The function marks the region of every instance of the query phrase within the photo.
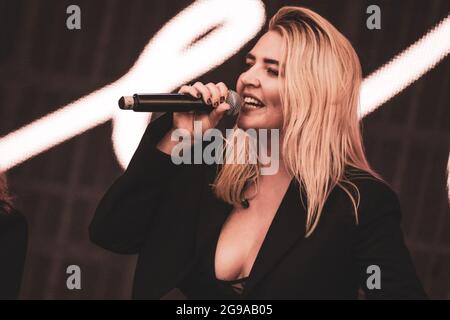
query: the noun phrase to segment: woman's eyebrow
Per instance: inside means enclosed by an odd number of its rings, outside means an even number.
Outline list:
[[[279,62],[277,60],[268,58],[263,58],[263,62],[266,64],[273,64],[278,66],[279,64]],[[256,59],[256,58],[253,54],[249,53],[246,55],[246,59],[249,59],[255,61]]]

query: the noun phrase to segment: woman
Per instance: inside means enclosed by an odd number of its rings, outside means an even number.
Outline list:
[[[27,246],[27,224],[24,216],[14,209],[12,205],[12,200],[8,192],[5,175],[0,174],[0,300],[9,299],[17,299],[18,297],[21,283],[25,257]]]
[[[90,227],[91,241],[115,252],[139,254],[133,293],[134,298],[160,298],[176,287],[190,299],[330,299],[356,299],[359,287],[365,291],[368,298],[424,298],[425,294],[417,278],[400,229],[400,208],[397,196],[369,166],[364,155],[357,114],[361,75],[361,68],[356,54],[348,40],[323,18],[310,10],[299,7],[283,7],[270,21],[268,30],[246,57],[247,68],[237,80],[237,91],[246,101],[239,115],[235,126],[242,130],[280,129],[278,170],[272,175],[261,175],[264,166],[260,163],[205,165],[173,164],[171,154],[178,142],[171,140],[171,133],[178,129],[193,134],[193,120],[201,121],[203,131],[216,127],[230,106],[224,101],[229,89],[222,83],[205,85],[199,82],[191,86],[183,86],[179,92],[198,97],[215,108],[210,114],[175,113],[161,118],[149,125],[136,152],[125,173],[113,184],[100,203]],[[267,152],[275,152],[270,144]],[[379,279],[373,271],[377,267]]]

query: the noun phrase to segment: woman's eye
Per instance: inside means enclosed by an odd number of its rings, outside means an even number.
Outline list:
[[[268,73],[269,73],[275,76],[278,76],[279,72],[278,74],[278,71],[270,68],[267,69]]]
[[[250,63],[245,63],[245,70],[247,70],[251,68],[252,66],[252,64]]]
[[[276,76],[278,76],[279,72],[276,70],[271,68],[267,68],[267,72],[271,75]],[[246,63],[245,64],[245,70],[249,70],[253,65],[252,63],[248,62]]]

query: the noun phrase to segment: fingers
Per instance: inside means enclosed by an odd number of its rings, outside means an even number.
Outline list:
[[[199,91],[195,88],[192,86],[187,85],[183,85],[179,90],[178,93],[185,94],[189,94],[194,97],[199,98],[201,97],[201,95]]]
[[[220,101],[221,93],[219,89],[216,85],[212,83],[208,83],[206,86],[209,90],[211,94],[212,107],[217,108],[220,103]]]
[[[215,107],[222,103],[226,100],[229,90],[226,85],[222,82],[216,84],[212,83],[204,84],[200,82],[197,82],[191,86],[187,85],[184,85],[180,88],[179,93],[188,93],[195,97],[202,98],[205,103],[211,105]]]
[[[218,103],[224,103],[228,95],[228,89],[226,85],[222,82],[221,82],[217,84],[217,88],[219,89],[220,93],[220,102]]]
[[[209,115],[211,123],[213,123],[215,126],[219,122],[225,113],[227,111],[230,109],[230,105],[226,103],[223,103],[218,106],[219,107],[214,108],[212,112]]]
[[[200,82],[196,82],[193,86],[201,95],[203,100],[206,104],[212,105],[212,101],[211,99],[212,95],[210,91],[204,84]]]
[[[212,83],[204,84],[200,82],[196,82],[193,86],[184,85],[180,88],[179,93],[187,93],[195,97],[199,98],[201,97],[205,104],[212,105],[214,109],[209,115],[210,116],[210,120],[216,123],[220,120],[226,111],[230,109],[230,105],[225,102],[229,91],[226,85],[222,82],[216,84]]]

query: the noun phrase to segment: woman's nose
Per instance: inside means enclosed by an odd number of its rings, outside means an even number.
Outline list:
[[[257,87],[260,86],[260,82],[257,76],[250,70],[249,70],[242,75],[242,78],[241,78],[244,85],[249,85]]]

